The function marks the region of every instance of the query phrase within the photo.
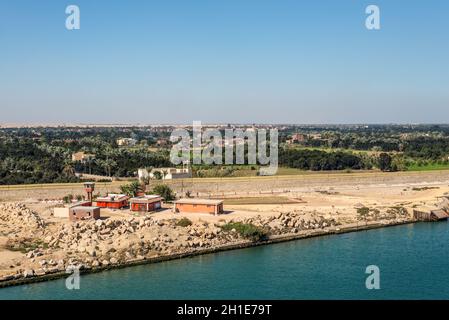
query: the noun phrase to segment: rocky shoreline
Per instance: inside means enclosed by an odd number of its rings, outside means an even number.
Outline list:
[[[221,221],[216,223],[200,222],[182,225],[178,219],[155,220],[151,215],[118,219],[95,220],[55,225],[48,224],[36,213],[21,204],[1,204],[0,212],[6,212],[8,217],[9,234],[8,247],[23,251],[25,263],[14,267],[14,272],[0,277],[0,288],[67,277],[66,269],[79,268],[81,274],[190,257],[199,255],[320,236],[366,230],[415,222],[406,212],[400,210],[368,213],[365,221],[341,222],[333,218],[318,214],[306,220],[300,212],[286,212],[276,213],[269,217],[236,218],[230,221],[239,223],[250,224],[269,232],[267,238],[260,241],[246,239],[234,229],[227,231],[222,227],[227,222]],[[12,231],[17,219],[17,230]]]

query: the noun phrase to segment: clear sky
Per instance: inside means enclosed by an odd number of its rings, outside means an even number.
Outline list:
[[[206,122],[273,123],[449,123],[449,0],[420,1],[416,0],[312,0],[85,0],[0,0],[0,123],[191,123],[192,119]],[[365,8],[370,4],[379,5],[381,15],[381,30],[371,31],[365,28]],[[81,29],[69,31],[65,27],[65,7],[71,4],[79,5],[81,13]]]

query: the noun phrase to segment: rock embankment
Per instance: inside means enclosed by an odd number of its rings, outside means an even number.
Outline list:
[[[262,216],[258,215],[250,218],[238,218],[230,220],[236,222],[248,223],[263,228],[273,235],[279,235],[293,233],[297,233],[301,231],[309,230],[322,229],[342,225],[335,218],[328,218],[322,215],[313,215],[310,217],[305,217],[301,212],[281,212],[271,216]]]

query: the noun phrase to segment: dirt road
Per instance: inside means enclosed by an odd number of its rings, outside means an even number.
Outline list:
[[[361,188],[379,187],[388,188],[392,186],[425,186],[449,184],[449,169],[440,171],[380,173],[382,172],[344,173],[306,173],[302,175],[271,176],[265,177],[210,178],[202,178],[167,180],[163,182],[171,186],[177,193],[181,194],[190,191],[193,196],[208,197],[255,196],[262,194],[293,192],[313,192],[319,190],[330,190],[337,187],[340,191]],[[68,194],[84,194],[83,184],[41,184],[36,185],[0,186],[0,201],[24,201],[28,199],[59,199]],[[117,192],[120,185],[128,182],[114,182],[110,183],[96,183],[96,192],[103,194],[110,192]],[[154,185],[162,182],[152,181],[148,191]]]

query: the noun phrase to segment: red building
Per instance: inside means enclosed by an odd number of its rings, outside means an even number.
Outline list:
[[[128,206],[128,203],[129,197],[123,194],[109,194],[105,197],[98,197],[96,200],[96,206],[104,208],[119,209],[123,208]]]
[[[130,203],[131,211],[133,211],[148,212],[157,210],[161,208],[162,197],[158,195],[145,195],[143,196],[135,197],[130,199]]]
[[[193,199],[182,199],[174,201],[174,205],[173,210],[176,214],[178,212],[195,213],[208,213],[216,215],[223,213],[223,200],[205,199],[197,199],[191,198]]]

